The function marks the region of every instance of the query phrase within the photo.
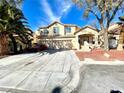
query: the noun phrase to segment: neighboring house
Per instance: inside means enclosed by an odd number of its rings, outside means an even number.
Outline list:
[[[110,48],[113,48],[119,50],[123,50],[124,46],[124,25],[120,24],[113,24],[115,25],[111,25],[109,29],[109,44]]]
[[[63,24],[59,22],[56,21],[51,24],[45,27],[42,27],[38,29],[39,30],[34,33],[34,43],[41,43],[47,45],[49,48],[54,49],[75,49],[80,50],[89,51],[94,48],[97,48],[101,46],[101,42],[99,36],[100,38],[101,32],[95,28],[90,26],[86,26],[82,28],[79,27],[75,25],[69,24]],[[119,30],[119,25],[115,24],[113,25],[111,25],[108,32],[109,34],[108,33],[109,40],[109,44],[110,48],[116,48],[117,46],[117,45],[119,38],[119,33],[118,28]]]
[[[112,49],[116,49],[117,48],[120,37],[120,25],[116,24],[114,24],[110,26],[108,30],[108,34],[109,42],[109,48]]]

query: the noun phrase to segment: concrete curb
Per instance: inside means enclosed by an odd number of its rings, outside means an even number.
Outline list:
[[[82,64],[79,63],[81,63],[75,54],[74,51],[72,51],[73,53],[72,54],[74,55],[72,55],[75,61],[76,62],[72,64],[71,67],[69,74],[70,75],[70,79],[71,79],[69,83],[67,84],[68,85],[63,88],[63,92],[61,93],[77,93],[76,90],[77,87],[79,83],[80,79],[80,67],[82,67]]]

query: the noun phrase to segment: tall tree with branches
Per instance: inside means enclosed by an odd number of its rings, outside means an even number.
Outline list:
[[[89,17],[90,14],[93,14],[96,18],[98,22],[98,23],[100,26],[101,36],[103,36],[104,48],[105,50],[109,50],[108,43],[108,29],[112,21],[115,17],[118,11],[124,10],[123,9],[124,0],[72,0],[72,1],[81,7],[85,7],[83,8],[84,10],[84,15],[85,17]]]

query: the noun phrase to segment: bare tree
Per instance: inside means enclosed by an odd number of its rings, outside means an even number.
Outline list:
[[[124,0],[72,0],[72,1],[81,7],[83,7],[84,11],[84,15],[85,17],[89,17],[90,14],[93,14],[96,18],[98,22],[98,23],[100,26],[101,36],[103,36],[104,45],[104,49],[107,50],[109,50],[108,43],[108,29],[110,25],[110,24],[116,15],[119,10],[121,10],[119,11],[123,10],[123,8]]]

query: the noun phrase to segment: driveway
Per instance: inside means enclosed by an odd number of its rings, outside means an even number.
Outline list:
[[[79,64],[79,60],[78,59],[75,55],[73,51],[51,51],[49,52],[37,53],[25,54],[10,56],[6,58],[0,59],[0,93],[57,93],[54,91],[61,91],[63,87],[65,92],[66,93],[72,90],[73,85],[75,85],[75,83],[71,84],[70,81],[76,81],[72,79],[74,70],[72,71],[71,67],[73,67],[73,65]],[[70,87],[67,87],[65,89],[65,86],[68,86],[69,83]],[[75,66],[74,68],[76,69]],[[59,93],[61,92],[56,92]]]

